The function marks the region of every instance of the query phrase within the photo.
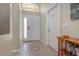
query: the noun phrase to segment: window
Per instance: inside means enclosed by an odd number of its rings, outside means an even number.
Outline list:
[[[38,12],[39,12],[39,8],[38,5],[34,4],[22,4],[22,9],[27,11]]]

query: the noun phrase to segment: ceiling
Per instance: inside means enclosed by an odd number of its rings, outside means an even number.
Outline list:
[[[44,13],[48,11],[48,10],[56,5],[56,3],[34,3],[35,5],[40,6],[42,6],[40,8],[42,13]],[[35,8],[35,7],[34,6],[34,8]]]
[[[57,4],[55,3],[41,3],[41,12],[46,12],[47,11],[55,5]]]

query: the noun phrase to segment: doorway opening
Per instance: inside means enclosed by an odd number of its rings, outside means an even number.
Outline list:
[[[40,33],[42,30],[41,29],[41,24],[43,25],[44,25],[46,24],[42,24],[44,21],[43,19],[43,22],[39,20],[41,20],[40,17],[41,19],[40,14],[36,8],[35,10],[35,6],[34,9],[29,7],[25,7],[25,4],[24,7],[26,9],[22,10],[22,30],[23,28],[22,33],[22,46],[23,52],[21,53],[24,53],[26,55],[42,55],[40,54],[46,55],[44,54],[49,55],[53,55],[53,53],[54,51],[56,56],[57,53],[56,52],[47,46],[44,45],[40,39]],[[51,52],[52,50],[52,54],[49,54],[49,52],[43,52],[45,51],[50,51]],[[42,29],[44,30],[43,26]],[[35,5],[31,6],[33,7]],[[27,5],[27,4],[26,3],[26,5]],[[32,9],[32,10],[31,11],[31,9]],[[42,33],[43,33],[44,32],[42,32]]]

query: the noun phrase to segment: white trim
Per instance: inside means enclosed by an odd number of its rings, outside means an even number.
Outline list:
[[[12,39],[12,4],[10,2],[10,39]]]
[[[48,13],[46,11],[46,41],[45,45],[48,45]]]
[[[23,39],[23,25],[22,21],[23,17],[22,15],[22,11],[21,7],[22,9],[22,4],[20,2],[19,6],[20,12],[20,19],[19,24],[20,22],[19,27],[19,32],[20,44],[20,51],[22,47],[22,45],[23,41],[22,43]]]
[[[60,22],[61,24],[60,19],[60,2],[58,5],[58,33],[59,31],[58,36],[62,35],[61,34],[61,30],[60,32],[61,27],[60,29]]]

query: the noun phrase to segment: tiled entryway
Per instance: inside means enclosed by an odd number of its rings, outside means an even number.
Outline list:
[[[20,55],[23,56],[57,56],[57,55],[56,51],[55,51],[51,48],[47,46],[45,46],[42,42],[38,41],[30,41],[26,42],[23,42],[23,44],[22,51],[20,51]]]

